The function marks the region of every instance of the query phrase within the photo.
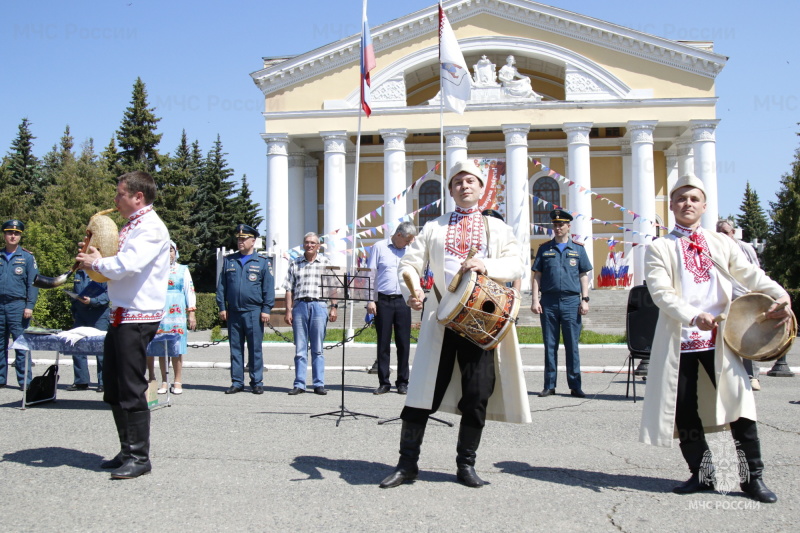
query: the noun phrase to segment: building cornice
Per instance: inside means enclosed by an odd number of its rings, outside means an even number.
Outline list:
[[[648,60],[709,78],[715,78],[727,62],[727,57],[688,45],[575,13],[527,0],[447,0],[442,4],[452,25],[482,14],[487,14]],[[265,95],[301,82],[347,64],[358,63],[360,55],[360,35],[357,34],[282,61],[265,60],[265,67],[251,74],[252,78]],[[376,54],[427,34],[438,32],[438,7],[434,5],[427,8],[372,28],[372,39]]]

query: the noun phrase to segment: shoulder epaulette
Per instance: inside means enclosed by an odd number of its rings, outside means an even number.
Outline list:
[[[25,248],[20,246],[20,249],[23,251],[28,253],[29,254],[33,255],[32,252],[26,249]]]
[[[584,243],[573,240],[572,241],[573,243],[579,246],[584,247],[585,245]]]

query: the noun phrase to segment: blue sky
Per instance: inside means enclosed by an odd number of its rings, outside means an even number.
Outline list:
[[[0,63],[3,72],[0,87],[0,152],[6,154],[23,116],[31,120],[36,154],[41,157],[57,142],[68,123],[77,144],[93,136],[97,152],[108,144],[129,104],[133,83],[138,75],[147,85],[150,104],[157,107],[162,152],[174,151],[184,127],[190,140],[198,140],[206,152],[219,134],[237,180],[246,173],[256,200],[265,206],[266,147],[261,138],[263,97],[248,74],[261,68],[261,57],[299,54],[359,32],[361,0],[314,1],[308,0],[250,2],[237,0],[223,2],[131,0],[62,1],[38,0],[5,2],[0,9]],[[679,0],[658,4],[620,0],[564,0],[551,5],[674,40],[714,40],[716,51],[731,58],[717,79],[718,117],[717,145],[720,215],[737,214],[747,179],[757,191],[766,210],[778,189],[780,176],[788,171],[800,138],[796,134],[800,129],[800,43],[796,28],[800,7],[796,0],[772,0],[743,7],[718,0]],[[371,1],[367,10],[371,27],[435,4],[434,0]]]

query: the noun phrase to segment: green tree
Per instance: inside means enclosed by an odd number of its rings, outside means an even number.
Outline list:
[[[162,134],[156,133],[157,124],[161,119],[154,115],[155,108],[148,107],[147,98],[147,93],[144,82],[138,76],[133,88],[131,104],[125,111],[121,125],[116,135],[120,150],[119,155],[123,171],[142,170],[149,172],[155,172],[160,164],[160,156],[157,150]]]
[[[13,141],[4,163],[3,182],[3,189],[0,193],[0,212],[10,217],[25,219],[28,217],[31,208],[37,206],[42,202],[44,190],[42,182],[42,169],[40,160],[33,154],[33,136],[28,118],[23,118],[18,129],[18,135]]]
[[[101,161],[104,168],[116,177],[122,173],[120,164],[120,157],[116,147],[116,144],[114,136],[112,136],[109,143],[100,155]]]
[[[230,197],[235,187],[230,179],[234,171],[227,166],[220,139],[218,135],[212,150],[208,152],[202,172],[198,173],[192,203],[195,209],[189,219],[189,223],[195,233],[197,247],[189,265],[193,272],[196,289],[200,292],[210,292],[216,289],[216,249],[220,247],[235,248],[236,242],[232,232],[236,222],[233,218]]]
[[[246,175],[243,175],[242,180],[241,187],[236,190],[236,194],[232,200],[232,213],[237,223],[241,223],[249,225],[257,229],[264,220],[260,215],[260,204],[252,201],[249,186]]]
[[[776,194],[777,198],[775,202],[770,202],[772,220],[763,257],[763,262],[767,271],[772,278],[782,284],[785,288],[792,289],[800,288],[800,261],[798,261],[798,250],[800,250],[800,149],[795,149],[795,156],[790,172],[781,177],[781,188]]]
[[[743,230],[743,241],[751,242],[755,239],[762,240],[766,238],[769,230],[768,222],[760,203],[757,192],[751,188],[748,180],[742,203],[740,207],[741,215],[736,217],[736,224]]]
[[[195,192],[195,183],[198,173],[202,171],[202,156],[195,158],[187,140],[185,129],[174,156],[164,156],[162,169],[154,176],[158,189],[156,208],[159,215],[168,227],[171,238],[177,245],[182,262],[192,257],[196,248],[193,227],[188,222],[194,209],[192,200]],[[200,164],[196,161],[200,158]]]

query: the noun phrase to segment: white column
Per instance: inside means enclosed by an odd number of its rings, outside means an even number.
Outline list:
[[[640,216],[633,224],[633,229],[639,232],[634,241],[643,244],[648,244],[652,238],[645,238],[644,235],[654,235],[654,228],[650,222],[655,221],[655,183],[653,150],[654,144],[654,131],[658,121],[628,121],[627,127],[631,143],[633,194],[634,203],[631,209]],[[634,285],[641,285],[644,281],[644,262],[645,246],[635,246],[634,251]]]
[[[444,132],[446,147],[446,165],[441,170],[444,182],[444,196],[443,200],[444,204],[444,212],[448,212],[455,209],[455,203],[448,190],[447,185],[450,169],[458,162],[468,158],[467,141],[469,130],[469,126],[451,126],[444,128]]]
[[[687,139],[679,139],[676,143],[677,147],[678,163],[678,171],[679,177],[689,174],[694,174],[694,154],[691,140]]]
[[[304,171],[303,196],[304,212],[303,230],[301,237],[308,232],[320,233],[318,218],[319,211],[318,196],[318,161],[314,159],[309,158]],[[299,242],[293,243],[292,247],[302,245],[302,238]]]
[[[530,271],[530,237],[531,233],[530,222],[530,205],[528,175],[528,146],[527,135],[530,130],[530,124],[502,124],[502,130],[505,136],[506,162],[506,223],[512,227],[520,247],[520,254],[525,266],[525,274],[522,278],[522,290],[530,290],[530,275],[526,274]]]
[[[279,133],[277,134],[263,134],[262,137],[267,144],[267,182],[268,190],[267,215],[267,226],[265,236],[265,248],[269,253],[273,254],[276,279],[283,279],[287,266],[282,256],[283,251],[289,247],[289,226],[288,211],[286,207],[289,203],[288,133]]]
[[[590,140],[589,135],[592,125],[589,121],[580,123],[564,123],[562,129],[567,133],[568,159],[570,171],[568,178],[576,184],[569,192],[569,210],[584,216],[575,218],[571,225],[573,233],[580,235],[579,242],[583,244],[590,260],[594,264],[593,245],[592,202],[591,195],[580,191],[580,188],[591,189],[590,155]],[[590,278],[590,285],[593,285],[593,274]]]
[[[623,227],[629,229],[633,229],[633,218],[628,212],[629,208],[631,211],[634,203],[633,194],[632,159],[630,142],[629,138],[620,140],[621,147],[623,187],[623,200],[622,205],[628,208],[622,213]],[[629,243],[633,240],[631,232],[622,232],[622,238],[626,243],[624,246],[624,254],[626,258],[630,258],[633,252],[633,246]],[[633,262],[629,262],[629,274],[635,274],[635,266]]]
[[[672,148],[665,152],[666,160],[667,186],[666,190],[667,204],[669,203],[669,192],[675,184],[679,177],[679,160],[678,151],[676,148]],[[674,215],[670,209],[668,211],[667,227],[671,230],[675,225]],[[661,234],[663,235],[664,231],[662,230]]]
[[[292,248],[300,245],[304,234],[306,201],[304,201],[305,187],[305,168],[307,156],[303,153],[290,153],[289,158],[289,198],[291,198],[291,208],[288,209],[289,236],[287,248]]]
[[[692,132],[695,174],[703,183],[705,187],[707,208],[701,223],[703,228],[714,231],[719,216],[717,186],[717,168],[715,134],[715,130],[720,120],[691,120],[690,124]]]
[[[384,140],[384,204],[384,221],[389,226],[385,236],[391,235],[399,223],[398,219],[406,214],[406,198],[401,198],[396,201],[392,200],[406,188],[406,175],[405,140],[407,136],[407,129],[382,129],[378,131]]]
[[[345,131],[319,132],[323,139],[324,145],[324,214],[323,233],[327,235],[336,230],[343,230],[335,235],[329,235],[325,251],[332,263],[342,267],[346,267],[346,258],[344,253],[346,241],[340,240],[346,236],[347,215],[346,210],[347,203],[346,162],[346,147],[347,137]]]

